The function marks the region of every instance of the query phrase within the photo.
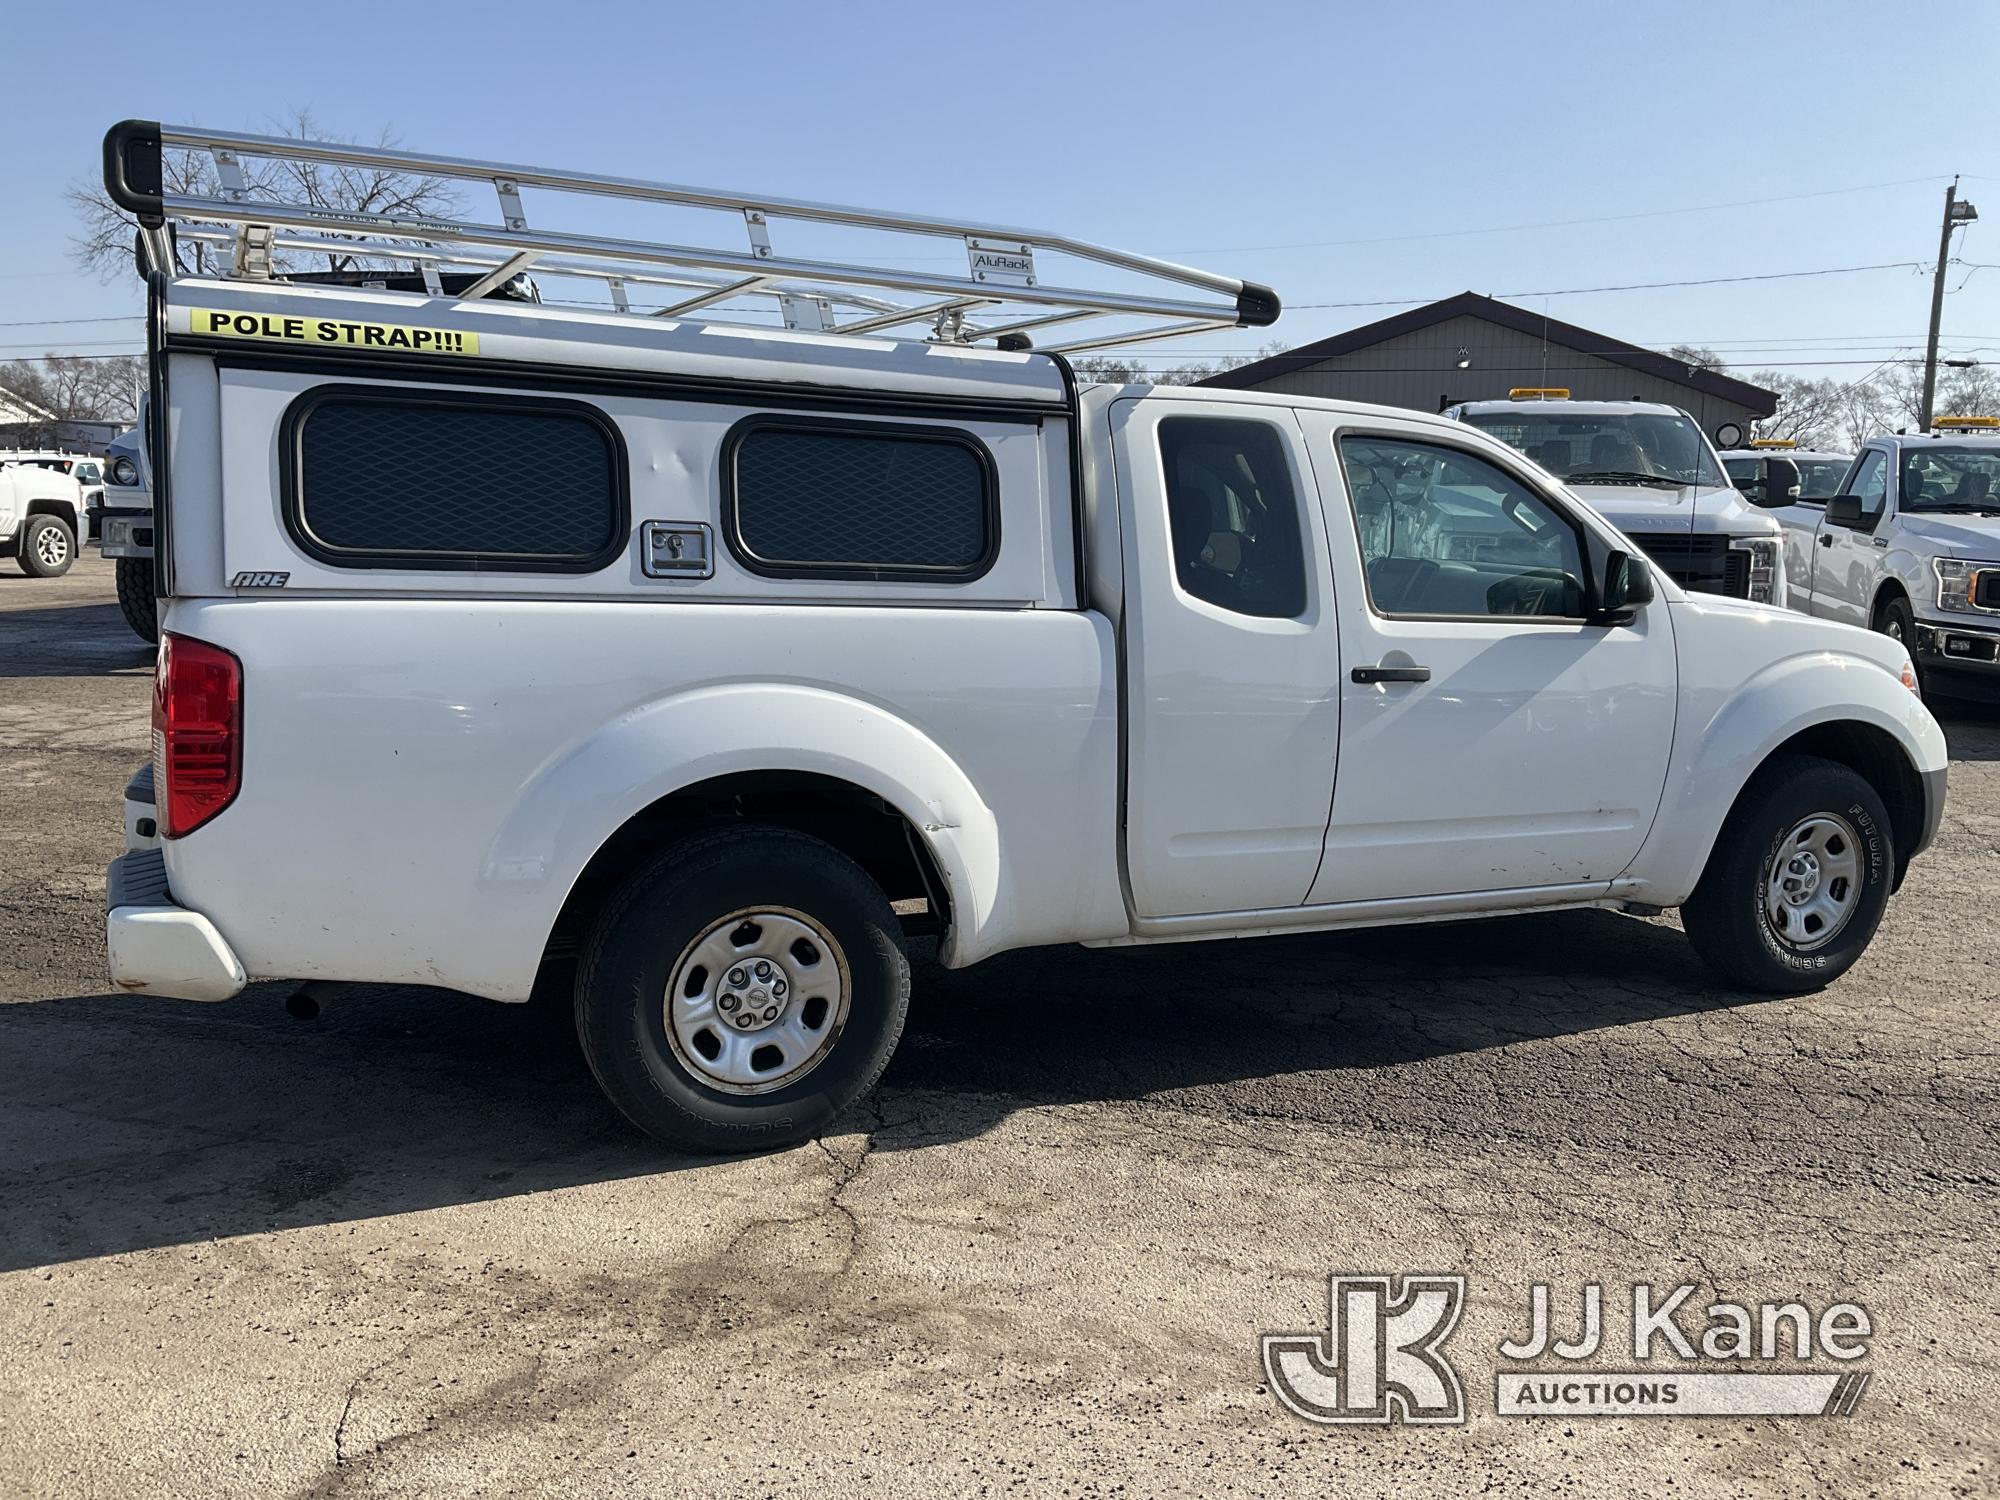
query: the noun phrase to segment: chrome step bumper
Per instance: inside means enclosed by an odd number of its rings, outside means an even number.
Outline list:
[[[115,987],[127,992],[204,1001],[222,1001],[237,995],[247,984],[246,972],[226,941],[206,916],[179,906],[171,897],[163,855],[157,848],[137,848],[114,861],[108,869],[106,933],[109,974]]]

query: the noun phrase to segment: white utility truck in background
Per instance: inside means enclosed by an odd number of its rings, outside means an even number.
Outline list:
[[[1776,514],[1786,530],[1788,556],[1793,557],[1794,607],[1820,617],[1876,629],[1912,651],[1927,690],[1949,696],[2000,697],[2000,416],[1937,417],[1930,434],[1896,434],[1869,439],[1832,495],[1810,498]]]
[[[106,448],[104,498],[100,512],[99,545],[103,556],[114,561],[117,594],[122,614],[133,631],[146,641],[158,640],[154,571],[153,522],[149,470],[145,442],[150,398],[141,397],[139,426],[117,435]]]
[[[1053,234],[413,153],[128,122],[106,139],[106,187],[141,222],[149,251],[154,509],[163,583],[152,767],[127,789],[128,851],[110,870],[107,928],[112,979],[132,992],[225,1001],[259,978],[302,983],[419,982],[512,1002],[567,974],[584,1055],[617,1108],[663,1141],[698,1150],[763,1148],[810,1138],[875,1084],[905,1025],[911,935],[932,934],[948,967],[1024,946],[1220,939],[1574,907],[1681,910],[1690,940],[1726,984],[1775,993],[1823,987],[1858,959],[1944,808],[1946,749],[1896,642],[1764,605],[1684,591],[1550,473],[1470,423],[1385,407],[1262,394],[1076,383],[1067,352],[1274,320],[1268,289]],[[163,149],[423,173],[498,188],[507,229],[163,192]],[[355,255],[477,272],[457,293],[300,285],[257,272],[261,250],[327,244]],[[627,199],[716,209],[736,247],[607,237],[603,215]],[[244,274],[209,280],[172,274],[168,220],[234,233]],[[526,267],[604,289],[605,306],[525,305],[486,295]],[[805,254],[821,224],[880,232],[879,258],[837,262]],[[694,316],[753,295],[769,297],[785,327]],[[1020,1025],[1056,1027],[1072,997],[1022,994]],[[944,242],[967,254],[965,272],[891,268]],[[591,234],[554,228],[569,194],[592,197]]]
[[[1718,455],[1732,484],[1755,505],[1771,497],[1770,509],[1782,508],[1780,501],[1790,485],[1797,485],[1797,501],[1821,504],[1835,493],[1854,459],[1851,453],[1802,448],[1792,439],[1755,439],[1746,447],[1721,450]]]
[[[83,489],[77,479],[61,468],[0,452],[0,557],[13,556],[22,572],[36,578],[56,577],[68,572],[76,557],[78,541],[87,525]]]
[[[59,449],[16,449],[0,450],[0,463],[29,463],[66,475],[76,480],[80,488],[85,518],[84,529],[78,532],[79,543],[96,535],[96,516],[101,505],[104,485],[104,461],[91,455]]]
[[[1518,388],[1506,400],[1465,401],[1447,408],[1444,415],[1480,428],[1527,455],[1635,541],[1667,575],[1686,589],[1781,605],[1786,602],[1778,523],[1737,492],[1705,434],[1686,412],[1668,405],[1635,401],[1572,401],[1566,389]]]

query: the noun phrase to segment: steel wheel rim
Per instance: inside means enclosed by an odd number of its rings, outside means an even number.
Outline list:
[[[68,549],[65,535],[59,527],[52,526],[41,529],[35,543],[37,558],[43,565],[52,567],[60,565],[67,557]]]
[[[1777,846],[1766,874],[1763,914],[1774,937],[1793,951],[1803,953],[1821,948],[1838,936],[1858,909],[1863,885],[1861,840],[1852,825],[1838,814],[1818,813],[1800,820]]]
[[[677,1059],[705,1086],[727,1093],[756,1096],[794,1084],[823,1062],[839,1038],[851,1010],[852,982],[844,952],[823,924],[804,912],[776,906],[739,909],[712,922],[684,948],[672,968],[663,1006],[664,1029]]]
[[[1905,639],[1900,618],[1892,612],[1885,619],[1885,632],[1889,638],[1900,643]]]

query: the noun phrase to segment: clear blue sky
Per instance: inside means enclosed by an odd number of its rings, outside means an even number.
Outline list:
[[[30,323],[134,314],[137,282],[100,283],[69,268],[67,184],[94,177],[103,127],[128,115],[261,131],[297,106],[355,137],[392,124],[411,148],[1034,224],[1271,283],[1292,309],[1274,331],[1292,345],[1396,311],[1302,304],[1508,293],[1932,260],[1944,186],[1955,172],[1987,218],[1955,239],[1957,256],[2000,265],[2000,6],[1972,3],[1338,4],[1283,0],[934,4],[553,5],[173,7],[108,0],[84,11],[25,3],[10,20],[0,223],[0,358],[132,346],[138,322]],[[1872,361],[1922,344],[1929,280],[1908,269],[1790,280],[1518,299],[1558,317],[1648,345],[1711,343],[1745,366],[1860,376]],[[1953,269],[1946,306],[1947,347],[2000,364],[2000,269]],[[1261,339],[1237,332],[1193,341],[1188,351],[1244,349]]]

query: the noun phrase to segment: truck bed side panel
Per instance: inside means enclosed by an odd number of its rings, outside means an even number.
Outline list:
[[[828,704],[807,752],[833,756],[873,710],[907,725],[957,767],[985,805],[970,812],[999,832],[991,891],[982,891],[961,960],[1007,947],[1113,936],[1128,930],[1115,862],[1117,713],[1111,627],[1101,615],[1068,611],[528,600],[305,599],[177,600],[166,625],[234,651],[244,664],[244,780],[236,803],[211,823],[165,848],[175,899],[212,916],[252,976],[429,982],[504,999],[525,997],[550,929],[576,875],[607,833],[672,786],[682,767],[730,765],[705,753],[702,695],[724,687]],[[627,752],[610,782],[551,778],[592,762],[584,747],[643,715],[664,734],[654,780],[644,783]],[[503,847],[500,835],[530,787],[558,811],[523,847]],[[903,810],[920,821],[932,792],[917,784]],[[814,769],[783,758],[782,745],[764,769]]]

